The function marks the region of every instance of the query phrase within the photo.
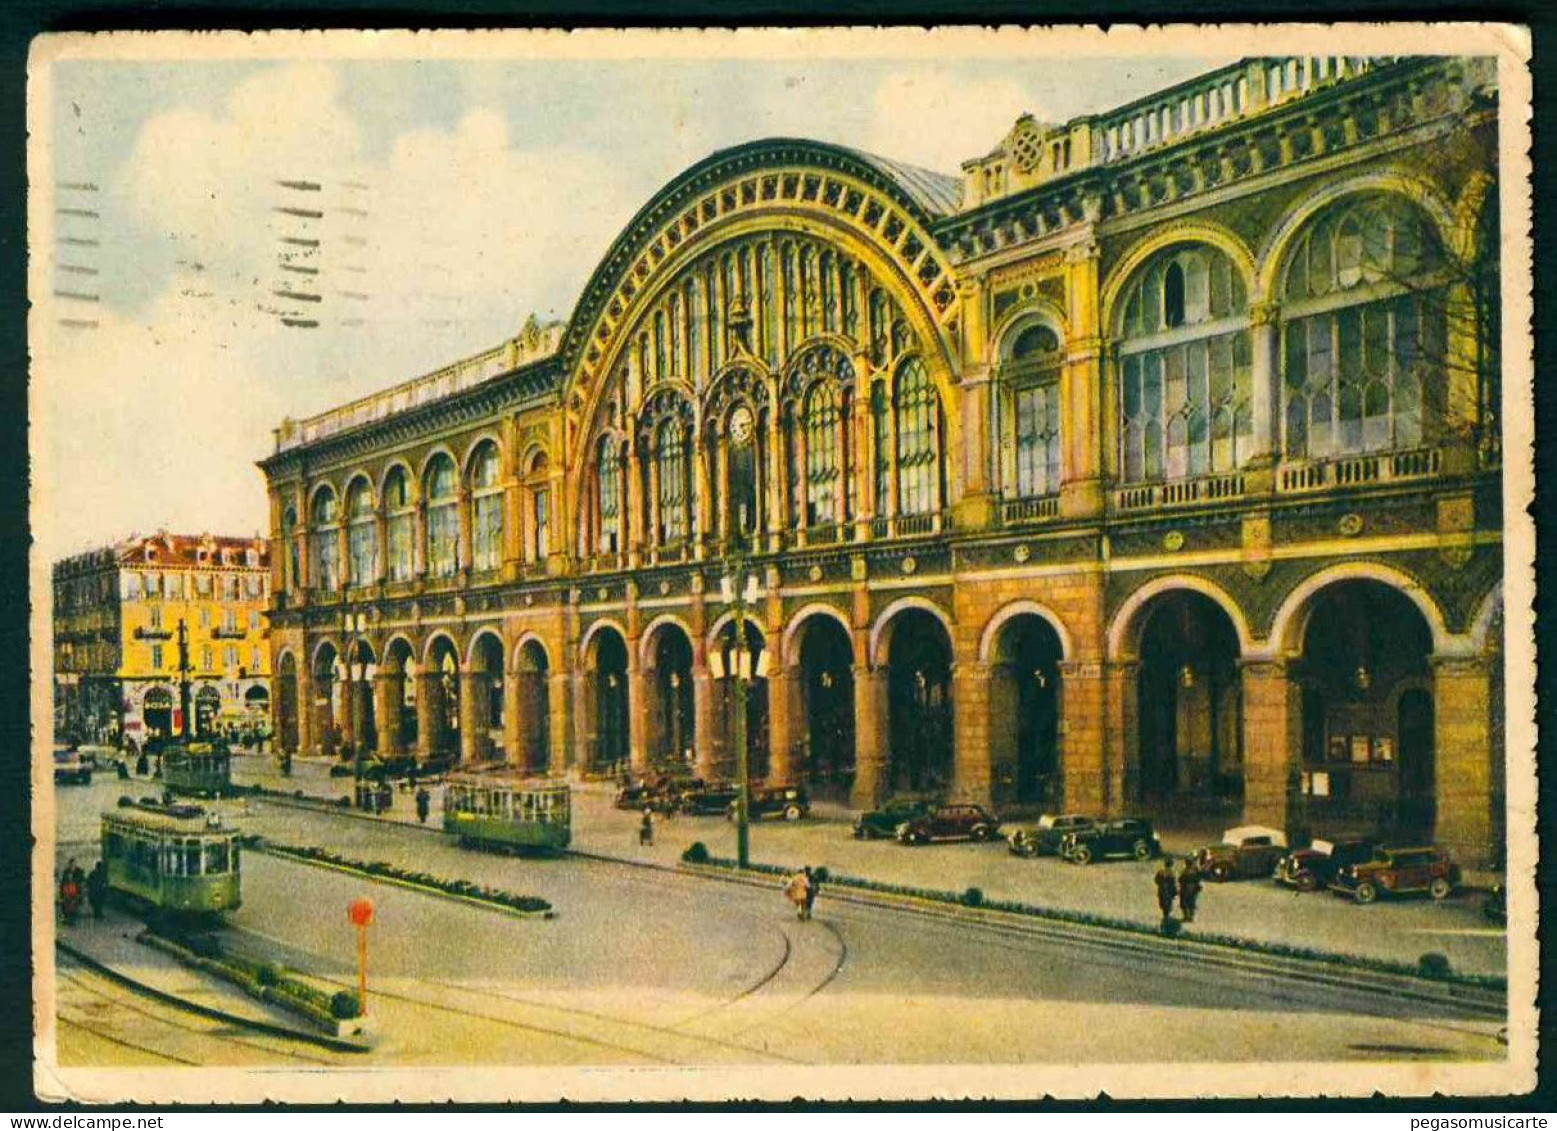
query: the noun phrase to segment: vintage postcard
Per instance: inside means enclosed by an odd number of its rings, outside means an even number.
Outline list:
[[[67,35],[37,40],[29,69],[34,628],[36,1089],[53,1099],[162,1101],[621,1100],[1502,1094],[1532,1088],[1536,1053],[1529,41],[1522,29],[1488,24],[1269,27]]]

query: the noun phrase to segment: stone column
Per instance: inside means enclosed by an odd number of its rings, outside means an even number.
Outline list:
[[[413,563],[413,574],[419,578],[425,578],[428,570],[428,543],[427,510],[425,499],[418,499],[415,508],[414,531],[415,551],[415,559]]]
[[[644,529],[643,478],[638,441],[634,439],[630,444],[626,459],[627,471],[626,513],[621,517],[621,536],[623,547],[627,555],[629,568],[633,568],[637,565],[641,548],[646,541]]]
[[[297,754],[312,755],[314,751],[314,725],[316,708],[314,702],[317,692],[307,663],[299,663],[297,673],[297,701],[295,710],[297,737]],[[278,728],[277,735],[282,734]]]
[[[385,580],[388,575],[389,554],[388,545],[388,519],[381,508],[374,516],[375,574],[373,580],[377,582]]]
[[[1104,670],[1106,702],[1103,754],[1104,792],[1105,813],[1110,816],[1121,816],[1135,803],[1137,788],[1137,771],[1139,750],[1138,663],[1133,661],[1109,663]]]
[[[773,783],[791,783],[799,778],[795,764],[792,724],[796,679],[793,671],[780,667],[775,663],[768,674],[769,778]]]
[[[858,664],[854,670],[856,765],[856,773],[851,804],[856,808],[865,809],[873,807],[882,799],[888,784],[888,765],[887,674],[885,670],[877,670]]]
[[[1297,780],[1301,770],[1302,733],[1301,688],[1290,678],[1287,662],[1281,659],[1245,661],[1241,669],[1243,707],[1245,787],[1244,822],[1265,825],[1300,835],[1306,822]]]
[[[461,763],[484,761],[486,752],[485,715],[484,704],[480,701],[485,692],[483,673],[462,670],[459,674],[460,693],[459,700],[459,759]]]
[[[526,713],[529,673],[512,671],[504,673],[503,704],[504,762],[525,772],[530,769],[531,754],[529,748],[529,719],[525,717]]]
[[[435,735],[441,724],[441,711],[437,700],[442,690],[437,688],[438,672],[433,665],[427,664],[419,670],[415,691],[416,695],[417,739],[415,752],[418,759],[424,761],[436,756]]]
[[[468,488],[462,485],[457,492],[456,511],[457,516],[456,571],[462,573],[471,570],[473,562],[472,541],[473,526],[471,493]]]
[[[952,681],[953,693],[952,698],[954,749],[953,795],[962,800],[988,806],[991,802],[992,762],[990,726],[990,666],[986,663],[959,660],[953,664]]]
[[[1104,812],[1107,787],[1105,768],[1105,709],[1106,690],[1102,664],[1064,661],[1060,666],[1059,758],[1063,784],[1064,810],[1072,812],[1095,813]]]
[[[704,659],[700,657],[695,660],[692,676],[694,695],[694,763],[696,776],[708,780],[719,776],[715,757],[714,732],[715,727],[714,702],[717,689]]]
[[[377,731],[377,750],[379,757],[386,760],[398,756],[400,749],[400,713],[403,700],[403,677],[398,673],[381,670],[374,676],[374,696]]]
[[[776,548],[776,542],[785,524],[784,503],[784,452],[781,403],[775,400],[769,411],[766,451],[767,522],[770,546]]]
[[[1250,307],[1251,333],[1251,410],[1253,433],[1250,461],[1257,465],[1273,463],[1278,447],[1282,416],[1280,371],[1278,353],[1278,305],[1272,302],[1254,304]]]
[[[549,733],[548,750],[548,776],[559,776],[571,765],[577,764],[570,741],[573,733],[572,721],[574,716],[572,690],[574,679],[568,672],[558,671],[548,676],[547,724]]]
[[[650,757],[649,742],[649,717],[653,698],[649,684],[653,676],[652,672],[644,670],[637,658],[638,640],[628,641],[629,659],[627,677],[628,689],[629,741],[629,766],[633,773],[642,774],[648,769]]]
[[[712,521],[710,475],[708,464],[710,458],[716,458],[717,448],[703,443],[694,442],[692,446],[694,462],[696,497],[694,501],[695,533],[693,540],[695,557],[700,561],[704,555],[704,546],[711,533]]]
[[[347,675],[340,680],[340,713],[341,717],[338,721],[343,749],[337,753],[354,753],[358,734],[357,702],[357,683],[351,679],[348,665]]]
[[[572,744],[565,748],[563,756],[569,768],[577,773],[589,768],[594,756],[597,739],[598,721],[595,709],[597,694],[592,688],[592,681],[598,677],[591,673],[581,670],[573,675],[570,689],[574,723],[572,730]]]
[[[1492,673],[1489,659],[1478,657],[1433,658],[1435,792],[1436,796],[1436,840],[1449,849],[1463,866],[1483,867],[1493,862],[1495,847],[1494,799],[1495,760],[1503,755],[1492,743]]]

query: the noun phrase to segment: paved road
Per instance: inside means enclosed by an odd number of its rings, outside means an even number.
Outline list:
[[[796,923],[775,891],[578,858],[531,860],[464,852],[429,832],[256,804],[246,821],[256,831],[545,896],[561,911],[556,921],[520,919],[259,854],[245,857],[245,907],[232,919],[239,945],[345,984],[354,978],[354,942],[343,911],[352,897],[371,893],[379,912],[373,935],[373,1019],[382,1036],[372,1064],[631,1064],[1140,1061],[1500,1058],[1495,1025],[1436,1016],[1426,1007],[1273,980],[1255,971],[1243,972],[850,904],[822,901],[815,922]],[[208,1046],[182,1035],[177,1045],[131,1039],[153,1051],[208,1063],[232,1063],[233,1049],[213,1037]],[[90,828],[93,788],[64,794],[62,832]],[[77,1055],[119,1059],[108,1037],[76,1039]]]

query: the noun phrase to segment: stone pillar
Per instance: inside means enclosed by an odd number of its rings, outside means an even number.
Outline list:
[[[705,552],[703,548],[710,535],[712,526],[711,493],[711,478],[708,465],[710,458],[717,458],[717,439],[713,446],[696,442],[692,444],[696,496],[694,502],[695,529],[694,554],[699,561]],[[722,494],[720,499],[727,499],[727,494]]]
[[[441,711],[437,700],[442,691],[437,687],[438,673],[436,668],[429,664],[422,667],[419,671],[415,690],[417,723],[416,757],[420,760],[426,761],[436,755],[435,741],[436,732],[441,727]]]
[[[653,676],[652,671],[645,671],[637,659],[638,640],[633,640],[628,643],[629,661],[627,676],[628,687],[629,745],[629,766],[634,774],[642,774],[649,768],[649,724],[652,698],[649,683]]]
[[[643,478],[639,442],[635,439],[630,442],[626,460],[627,471],[626,514],[622,516],[622,543],[627,554],[629,567],[636,566],[641,548],[645,543],[643,497]]]
[[[1127,661],[1108,664],[1104,670],[1106,702],[1103,754],[1104,794],[1104,812],[1110,816],[1123,816],[1137,798],[1137,772],[1139,752],[1138,662]]]
[[[415,508],[414,530],[415,552],[415,559],[413,563],[413,574],[419,578],[425,578],[428,568],[428,546],[427,507],[425,499],[418,499]]]
[[[529,673],[506,672],[503,690],[503,704],[504,762],[525,772],[530,769],[529,730],[530,721],[526,716]]]
[[[341,737],[342,749],[336,753],[354,753],[358,734],[357,723],[357,684],[351,679],[348,665],[347,676],[339,680],[340,688],[340,718],[338,722]]]
[[[1300,835],[1306,822],[1297,778],[1301,771],[1302,731],[1301,688],[1290,676],[1285,660],[1244,661],[1241,671],[1244,725],[1245,823],[1265,825]]]
[[[297,736],[297,754],[313,755],[315,742],[314,725],[316,708],[314,702],[317,693],[308,665],[304,663],[299,663],[297,673],[297,700],[295,712]]]
[[[374,582],[379,582],[387,578],[389,561],[388,536],[388,520],[381,508],[374,516],[375,572]]]
[[[1104,812],[1107,787],[1105,767],[1105,709],[1106,689],[1103,668],[1099,663],[1065,662],[1060,664],[1059,715],[1059,758],[1063,784],[1063,806],[1066,811],[1091,814]]]
[[[953,795],[958,799],[988,806],[992,800],[991,791],[993,762],[991,749],[990,712],[991,670],[987,663],[959,660],[952,667],[952,698],[954,749]]]
[[[592,687],[592,681],[598,677],[586,671],[576,672],[571,681],[571,701],[573,705],[572,743],[566,747],[564,757],[570,769],[578,773],[589,768],[595,752],[594,748],[597,741],[598,721],[595,709],[597,696]]]
[[[877,670],[858,664],[854,670],[856,765],[856,774],[851,802],[854,807],[862,809],[872,808],[882,800],[889,781],[888,764],[887,674],[885,670]]]
[[[694,697],[694,764],[696,776],[708,780],[719,776],[715,756],[714,732],[715,726],[714,705],[717,688],[706,663],[699,659],[695,664],[692,672]]]
[[[785,469],[781,402],[775,401],[769,411],[766,448],[765,452],[767,497],[766,511],[770,548],[776,548],[776,542],[785,524],[784,495]]]
[[[471,492],[462,484],[457,493],[456,510],[457,518],[456,560],[455,565],[457,573],[471,570],[473,560],[472,545],[472,507]]]
[[[1278,355],[1278,305],[1272,302],[1254,304],[1250,309],[1251,329],[1251,410],[1253,433],[1249,460],[1257,465],[1273,462],[1278,448],[1282,416],[1280,371]]]
[[[796,683],[794,672],[774,664],[768,675],[769,775],[770,782],[788,784],[799,778],[794,756],[794,740],[791,734]]]
[[[1493,862],[1495,848],[1494,799],[1495,760],[1504,755],[1492,742],[1492,683],[1491,660],[1480,657],[1433,658],[1434,742],[1437,841],[1451,851],[1462,865],[1482,868]]]
[[[464,763],[482,761],[486,752],[485,733],[485,714],[480,698],[485,692],[483,673],[462,670],[459,674],[459,762]]]
[[[379,757],[386,760],[398,756],[400,749],[400,713],[403,700],[403,677],[398,673],[380,670],[374,677],[374,696],[377,731],[377,750]]]
[[[570,755],[573,730],[572,721],[574,716],[572,690],[574,679],[568,672],[558,671],[548,676],[547,726],[549,731],[548,754],[548,776],[560,776],[569,765],[575,764],[575,757]]]

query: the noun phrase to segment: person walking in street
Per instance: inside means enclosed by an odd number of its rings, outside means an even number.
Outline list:
[[[1177,889],[1177,881],[1172,868],[1172,858],[1164,855],[1154,878],[1157,901],[1162,920],[1165,924],[1171,920]]]
[[[430,813],[430,794],[424,785],[418,788],[415,797],[415,805],[419,824],[425,824]]]
[[[86,879],[86,894],[94,919],[102,919],[108,892],[108,876],[105,862],[100,858]]]
[[[803,921],[807,916],[811,880],[808,868],[800,872],[795,873],[788,882],[784,890],[785,897],[796,907],[797,919]]]
[[[642,812],[639,830],[639,846],[652,846],[654,838],[653,814],[651,808],[645,807]]]
[[[814,869],[807,865],[804,869],[804,875],[806,879],[806,886],[802,919],[809,921],[812,917],[814,905],[818,896],[821,884],[820,868]]]
[[[1199,895],[1202,885],[1202,876],[1193,858],[1185,858],[1178,880],[1178,897],[1185,923],[1193,922]]]

